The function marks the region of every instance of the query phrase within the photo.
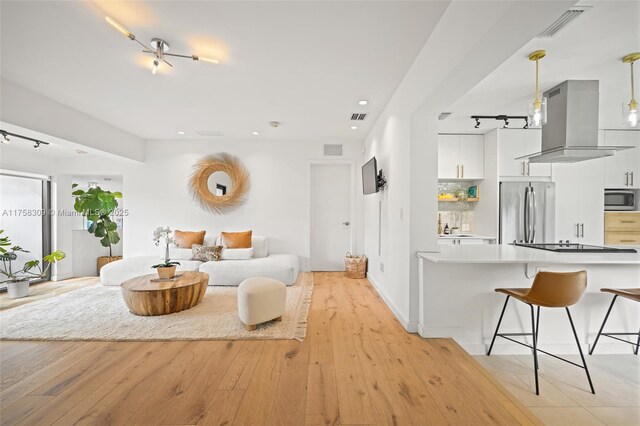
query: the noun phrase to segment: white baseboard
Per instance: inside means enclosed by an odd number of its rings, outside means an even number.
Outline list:
[[[406,331],[412,333],[418,333],[418,323],[408,321],[391,301],[379,284],[375,280],[371,275],[367,274],[367,278],[373,287],[401,324]]]
[[[51,281],[62,281],[68,279],[73,278],[73,274],[71,273],[66,273],[68,274],[56,275],[51,277]]]

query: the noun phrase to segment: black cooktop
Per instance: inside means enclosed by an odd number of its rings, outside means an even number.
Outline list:
[[[616,248],[582,244],[572,243],[528,243],[514,242],[513,244],[517,246],[525,247],[556,252],[573,253],[637,253],[637,250],[630,248]]]

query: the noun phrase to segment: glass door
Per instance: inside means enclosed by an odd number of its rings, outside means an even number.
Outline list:
[[[50,204],[50,179],[36,177],[7,174],[0,174],[0,229],[4,230],[3,236],[9,237],[13,246],[19,246],[30,253],[18,253],[17,259],[12,262],[13,270],[19,269],[29,260],[41,260],[44,255],[50,253],[50,233],[51,225],[49,212]],[[0,284],[0,290],[6,289],[6,284]],[[1,276],[0,281],[7,277]]]

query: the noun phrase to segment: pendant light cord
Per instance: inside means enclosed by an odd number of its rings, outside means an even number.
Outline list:
[[[635,91],[634,84],[634,68],[633,70],[634,61],[632,61],[630,62],[631,68],[631,97],[632,101],[635,100],[635,96],[634,95]]]
[[[539,101],[539,81],[538,83],[539,75],[539,61],[540,60],[536,59],[536,86],[535,93],[536,101]]]

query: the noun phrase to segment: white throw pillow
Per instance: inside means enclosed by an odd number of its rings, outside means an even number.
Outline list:
[[[254,249],[252,248],[235,249],[231,249],[223,248],[221,255],[221,260],[247,260],[252,258],[253,256]]]

